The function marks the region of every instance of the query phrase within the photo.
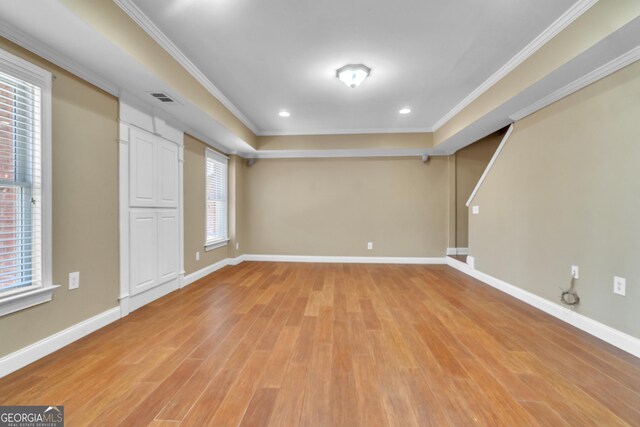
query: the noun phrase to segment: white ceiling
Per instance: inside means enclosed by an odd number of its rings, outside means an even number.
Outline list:
[[[226,97],[245,115],[260,134],[323,133],[427,130],[542,32],[577,1],[573,0],[397,0],[133,0],[137,6]],[[335,70],[346,63],[364,63],[373,70],[369,79],[357,89],[350,89],[335,78]],[[408,115],[398,115],[397,110],[407,105],[414,111]],[[277,113],[283,109],[291,111],[291,118],[280,118]]]
[[[172,125],[190,133],[208,143],[227,152],[251,153],[254,149],[240,138],[229,131],[179,93],[172,91],[170,86],[114,44],[101,33],[88,25],[59,1],[25,0],[2,0],[0,4],[0,35],[21,45],[42,57],[66,69],[112,94],[119,97],[125,97],[130,104],[137,105],[168,121]],[[170,92],[179,104],[175,105],[161,103],[151,99],[148,93],[149,90]]]

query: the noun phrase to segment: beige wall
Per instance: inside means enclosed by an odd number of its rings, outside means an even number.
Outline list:
[[[205,211],[205,152],[206,144],[185,133],[184,140],[184,179],[184,258],[185,274],[189,274],[215,263],[227,257],[227,246],[205,252],[204,248],[205,242],[205,228],[206,224]],[[200,252],[200,260],[196,262],[196,252]]]
[[[241,250],[235,251],[235,244],[241,234],[238,230],[238,221],[237,216],[242,210],[242,200],[240,190],[242,186],[242,159],[235,156],[230,156],[229,167],[229,233],[230,241],[228,245],[205,252],[204,248],[206,220],[205,215],[205,154],[206,144],[186,133],[184,139],[185,146],[184,155],[184,228],[185,272],[188,275],[228,257],[235,257],[241,254]],[[200,260],[196,262],[196,252],[200,252]]]
[[[576,288],[582,301],[575,311],[640,339],[640,263],[637,258],[640,253],[640,181],[639,177],[640,153],[640,61],[620,71],[516,123],[512,135],[473,202],[480,207],[480,214],[470,217],[470,253],[475,256],[477,269],[557,303],[560,296],[560,287],[568,287],[571,264],[580,266],[580,276]],[[626,277],[628,294],[624,297],[612,294],[613,275]]]
[[[426,165],[418,158],[287,159],[258,160],[255,165],[245,170],[246,216],[245,225],[246,253],[264,254],[352,256],[444,257],[447,240],[447,157],[434,157]],[[367,241],[373,241],[374,250],[367,250]]]
[[[11,314],[0,317],[0,357],[10,353],[118,305],[119,264],[118,259],[118,185],[117,130],[118,104],[117,99],[53,65],[18,47],[0,37],[0,48],[51,71],[57,77],[53,82],[52,120],[53,184],[53,282],[62,286],[54,292],[53,301]],[[68,291],[68,272],[80,271],[80,289]]]
[[[456,166],[455,189],[456,194],[455,219],[456,226],[455,237],[455,247],[460,248],[464,248],[468,247],[468,210],[466,204],[472,192],[501,141],[504,132],[496,132],[456,152],[455,157]]]

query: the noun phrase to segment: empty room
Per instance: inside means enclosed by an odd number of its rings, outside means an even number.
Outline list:
[[[0,4],[0,427],[119,426],[400,426],[640,426],[640,0],[320,0],[3,0]]]

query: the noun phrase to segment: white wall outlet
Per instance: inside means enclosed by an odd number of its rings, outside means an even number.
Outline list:
[[[479,207],[478,205],[474,205],[473,207],[472,205],[472,214],[476,215],[479,214]]]
[[[575,279],[579,279],[579,267],[577,266],[571,266],[571,277]]]
[[[200,259],[200,253],[198,250],[196,253],[195,259],[196,257],[196,261],[199,261]]]
[[[239,246],[240,246],[238,242],[235,244],[235,249],[238,250],[239,250]]]
[[[475,268],[475,258],[472,256],[468,255],[466,261],[466,262],[471,268]]]
[[[614,293],[619,295],[624,296],[626,295],[626,279],[624,278],[615,276],[614,278],[614,282],[613,291]]]
[[[69,290],[78,289],[79,287],[79,281],[80,279],[79,272],[71,272],[73,273],[69,273],[69,282],[68,286]]]
[[[368,250],[372,250],[373,248],[373,242],[368,242],[367,244],[367,248]]]

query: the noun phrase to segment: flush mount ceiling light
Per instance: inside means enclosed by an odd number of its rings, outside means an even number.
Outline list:
[[[411,109],[407,107],[405,107],[403,108],[398,111],[400,113],[398,114],[403,114],[403,115],[411,113]]]
[[[352,88],[357,88],[369,75],[372,69],[362,64],[349,64],[339,68],[336,72],[336,77],[348,86]]]
[[[281,111],[278,113],[280,117],[289,117],[290,115],[290,113],[286,111]]]

